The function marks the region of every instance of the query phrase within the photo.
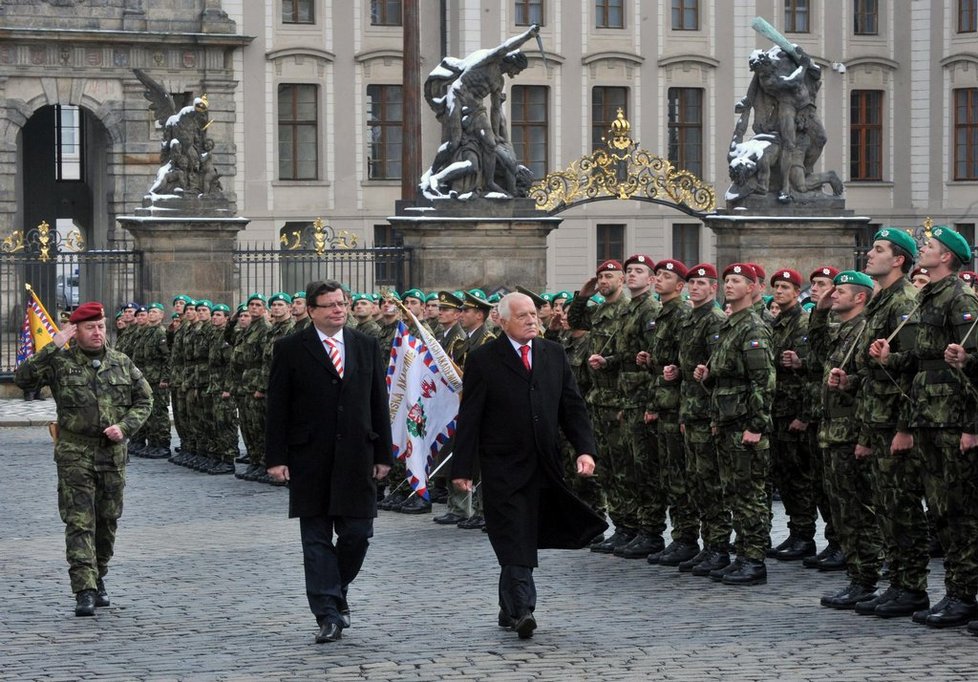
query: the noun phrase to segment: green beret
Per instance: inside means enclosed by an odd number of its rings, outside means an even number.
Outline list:
[[[304,291],[298,291],[292,294],[292,296],[293,300],[298,299],[306,299],[306,292]]]
[[[605,297],[600,294],[593,294],[589,300],[595,304],[598,305],[605,303]]]
[[[352,294],[351,299],[353,303],[363,300],[371,301],[372,300],[369,294],[359,293],[360,292]]]
[[[236,312],[239,314],[247,310],[247,303],[242,303],[237,306]]]
[[[811,312],[816,306],[816,304],[810,301],[806,301],[802,306],[802,309],[806,312]]]
[[[379,294],[375,292],[369,294],[365,294],[369,299],[370,300],[376,303],[380,302],[381,298],[380,294]]]
[[[413,298],[418,300],[423,303],[427,301],[427,297],[421,290],[414,288],[405,291],[402,295],[402,301],[408,298]]]
[[[383,298],[391,298],[398,301],[402,301],[401,295],[395,290],[391,290],[384,293]]]
[[[223,312],[226,314],[230,315],[230,307],[227,305],[222,303],[220,304],[216,304],[213,309],[213,312]]]
[[[468,308],[476,308],[487,312],[492,309],[492,304],[488,301],[484,292],[479,289],[475,289],[465,292],[464,293],[464,306]]]
[[[437,292],[432,292],[426,295],[425,302],[437,302],[438,300],[438,296]]]
[[[440,291],[438,294],[438,303],[439,307],[445,307],[457,309],[461,310],[464,306],[463,298],[464,294],[444,291]]]
[[[876,233],[874,237],[874,241],[883,240],[889,241],[906,251],[915,259],[918,253],[917,245],[915,241],[905,230],[895,227],[889,227],[885,226]]]
[[[251,301],[257,300],[265,304],[267,301],[266,297],[261,293],[255,292],[250,295],[247,300],[248,305]]]
[[[165,308],[163,304],[159,302],[151,302],[147,307],[148,311],[150,309],[157,309],[161,311],[163,311]]]
[[[962,263],[970,263],[972,259],[972,249],[965,238],[957,232],[949,227],[942,225],[937,225],[931,231],[932,237],[938,240],[948,249],[957,256]]]
[[[550,302],[545,299],[540,295],[533,291],[519,285],[516,286],[516,291],[530,297],[536,308],[540,308],[544,305]]]
[[[173,298],[172,303],[175,304],[179,301],[183,301],[185,304],[190,302],[191,298],[184,294],[179,294]]]
[[[554,300],[555,296],[553,293],[543,292],[545,293],[540,294],[541,298],[548,303],[552,304]]]
[[[503,296],[499,293],[495,293],[487,297],[487,302],[494,305],[499,303]]]
[[[202,300],[197,301],[195,305],[196,308],[204,307],[211,311],[214,307],[214,304],[210,300],[204,299],[200,299]]]
[[[117,319],[121,318],[122,314],[123,314],[122,311],[118,311],[115,316],[115,319]]]
[[[850,270],[839,273],[833,280],[833,284],[837,286],[843,284],[848,284],[860,286],[872,289],[874,288],[874,282],[869,276],[864,273]]]
[[[572,300],[573,296],[572,292],[566,290],[562,290],[554,294],[553,300],[555,301],[561,299],[568,300]]]
[[[185,308],[188,307],[194,307],[197,305],[197,301],[193,299],[187,299]]]
[[[171,314],[171,320],[180,318],[180,314],[175,312]]]
[[[268,303],[270,306],[273,302],[282,301],[288,304],[292,304],[292,297],[288,293],[282,292],[276,292],[268,299]]]

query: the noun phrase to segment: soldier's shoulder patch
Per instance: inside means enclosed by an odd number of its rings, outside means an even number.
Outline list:
[[[646,324],[645,329],[646,331],[650,331],[656,327],[657,321],[654,319],[650,319]]]
[[[760,338],[751,338],[746,341],[743,346],[744,350],[748,350],[765,349],[768,347],[768,343],[766,339]]]
[[[974,319],[974,315],[970,312],[966,311],[962,313],[961,317],[962,321],[966,322],[970,322]]]

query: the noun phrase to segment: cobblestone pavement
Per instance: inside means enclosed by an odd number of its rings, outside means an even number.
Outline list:
[[[978,640],[962,630],[938,631],[904,621],[886,621],[820,608],[817,597],[842,585],[843,577],[770,561],[768,585],[737,589],[648,564],[589,553],[544,551],[537,574],[539,631],[525,642],[495,626],[497,566],[484,533],[435,526],[428,517],[381,513],[363,572],[350,592],[353,626],[339,643],[315,645],[315,626],[305,601],[297,523],[286,519],[286,490],[224,477],[210,477],[155,460],[134,459],[129,467],[125,510],[107,583],[113,604],[92,618],[74,618],[64,559],[63,527],[57,515],[55,470],[44,428],[0,428],[0,579],[9,591],[0,611],[0,680],[146,679],[515,680],[825,680],[974,680],[978,675]],[[931,598],[941,598],[943,570],[932,562]],[[778,505],[775,540],[783,538],[784,518]]]

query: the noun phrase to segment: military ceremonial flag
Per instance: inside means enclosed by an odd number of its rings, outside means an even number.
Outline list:
[[[25,308],[25,313],[18,344],[16,362],[18,366],[53,340],[53,335],[59,331],[44,306],[28,283],[26,287],[28,296]]]
[[[432,463],[442,447],[454,434],[461,392],[461,380],[450,359],[438,343],[409,312],[419,335],[428,339],[415,337],[404,322],[399,322],[392,346],[390,361],[386,378],[389,394],[393,453],[395,458],[405,461],[408,481],[415,493],[424,499],[428,499],[427,476]]]

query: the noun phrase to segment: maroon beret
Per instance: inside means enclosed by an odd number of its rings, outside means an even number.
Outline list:
[[[69,318],[70,323],[75,324],[87,321],[100,320],[104,318],[104,309],[102,304],[98,302],[87,302],[78,306],[71,314]]]
[[[652,258],[643,254],[636,254],[629,257],[624,263],[624,267],[627,267],[632,264],[639,264],[647,266],[650,270],[654,270],[656,264]]]
[[[928,268],[918,266],[918,267],[914,268],[910,274],[910,279],[912,279],[918,275],[923,275],[929,277],[929,270]]]
[[[971,271],[962,271],[958,273],[958,277],[962,280],[966,282],[971,283],[975,282],[978,277],[978,273]]]
[[[596,270],[596,275],[606,271],[617,272],[622,272],[624,267],[616,260],[610,259],[601,263]]]
[[[754,271],[756,280],[759,282],[763,282],[766,278],[766,274],[764,268],[758,264],[754,263],[747,263]]]
[[[685,265],[680,261],[673,259],[666,259],[659,262],[654,269],[657,273],[660,270],[667,270],[678,275],[680,279],[685,279],[687,272]]]
[[[739,275],[755,281],[757,280],[756,272],[751,264],[747,263],[734,263],[727,266],[722,273],[723,278],[731,274]]]
[[[709,278],[714,280],[718,278],[718,274],[715,266],[709,263],[703,263],[694,266],[688,270],[685,279],[687,280],[695,278]]]
[[[834,281],[834,278],[839,274],[839,270],[831,266],[821,266],[812,271],[809,278],[810,282],[819,277],[826,278]]]
[[[773,286],[775,282],[780,281],[789,282],[795,286],[800,288],[802,285],[802,278],[800,273],[794,269],[778,269],[770,280],[770,284]]]

